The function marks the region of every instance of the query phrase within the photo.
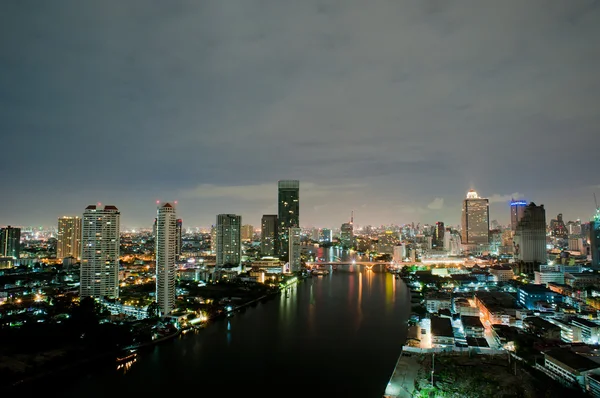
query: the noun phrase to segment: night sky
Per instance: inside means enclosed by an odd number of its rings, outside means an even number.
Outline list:
[[[2,196],[0,225],[54,225],[59,215],[80,215],[89,203],[115,204],[122,211],[122,226],[150,227],[156,211],[156,200],[178,200],[178,213],[187,226],[209,226],[218,213],[241,213],[244,222],[258,226],[261,214],[276,213],[277,179],[301,179],[301,225],[340,226],[354,209],[356,224],[431,222],[459,223],[461,202],[470,187],[492,200],[491,219],[508,222],[510,196],[546,205],[548,221],[561,211],[568,219],[588,219],[594,212],[593,192],[600,194],[600,125],[600,2],[583,0],[419,1],[154,0],[50,1],[6,0],[0,2],[0,113]]]

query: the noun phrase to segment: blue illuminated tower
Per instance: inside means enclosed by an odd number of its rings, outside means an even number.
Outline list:
[[[524,214],[525,208],[527,205],[527,201],[519,201],[511,200],[510,206],[511,208],[511,228],[513,232],[516,231],[517,226],[519,222],[522,218]]]
[[[595,216],[591,219],[590,224],[590,248],[592,260],[592,267],[600,267],[600,209],[597,209]]]

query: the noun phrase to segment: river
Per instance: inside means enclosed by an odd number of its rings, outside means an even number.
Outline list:
[[[410,300],[405,284],[385,271],[383,266],[375,266],[371,271],[356,265],[342,266],[326,276],[316,276],[292,286],[287,293],[228,318],[215,321],[202,330],[190,333],[141,353],[136,361],[125,370],[107,369],[97,370],[92,374],[66,382],[65,396],[155,396],[159,391],[165,396],[191,393],[198,396],[219,397],[236,397],[241,396],[264,397],[308,396],[321,397],[381,397],[392,372],[405,338],[407,318],[410,312]]]

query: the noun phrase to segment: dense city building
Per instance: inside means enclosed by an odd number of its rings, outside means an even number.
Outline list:
[[[546,237],[546,231],[545,210],[543,205],[537,206],[533,202],[526,206],[523,216],[517,226],[514,237],[514,251],[515,259],[529,263],[537,263],[544,264],[547,260]]]
[[[299,272],[301,268],[301,228],[290,228],[288,233],[289,239],[289,272]]]
[[[277,255],[278,247],[277,241],[278,239],[278,226],[277,215],[263,215],[261,221],[261,256],[273,256]]]
[[[5,257],[10,257],[17,260],[20,258],[20,248],[21,230],[22,229],[10,226],[8,226],[0,229],[0,256]]]
[[[444,247],[444,243],[445,227],[443,222],[439,221],[435,223],[434,232],[434,239],[433,244],[438,248],[442,248]]]
[[[287,261],[289,257],[289,240],[288,238],[289,228],[300,226],[299,221],[299,198],[300,182],[297,180],[280,180],[278,183],[278,224],[279,242],[280,250],[279,254],[283,261]]]
[[[79,217],[61,217],[58,219],[57,242],[57,258],[62,261],[64,258],[73,257],[77,259],[81,259],[82,219]]]
[[[217,216],[216,235],[216,265],[219,266],[228,265],[235,266],[239,266],[241,262],[241,216],[233,214],[220,214]]]
[[[596,267],[600,267],[600,210],[597,210],[596,214],[590,222],[589,238],[592,263],[592,266]]]
[[[351,222],[349,223],[343,223],[341,226],[340,240],[343,247],[347,248],[351,248],[353,245],[353,240],[354,236],[353,231],[353,223]]]
[[[156,270],[156,300],[160,309],[161,314],[165,315],[170,313],[175,307],[175,287],[177,248],[179,225],[176,215],[176,210],[173,204],[167,202],[159,205],[157,211],[157,224],[155,244]]]
[[[177,219],[176,222],[176,252],[175,250],[176,256],[176,260],[178,260],[181,255],[182,251],[183,237],[183,230],[182,219]]]
[[[251,225],[243,225],[241,228],[241,236],[243,241],[249,241],[253,240],[254,234],[254,227]]]
[[[510,206],[511,220],[511,230],[516,231],[518,223],[522,219],[527,203],[526,201],[519,201],[511,200]]]
[[[84,210],[82,224],[82,242],[80,276],[80,297],[88,296],[96,298],[108,297],[115,298],[119,296],[119,287],[118,280],[120,245],[120,212],[115,206],[109,205],[90,205]]]
[[[462,245],[487,245],[489,242],[489,200],[485,198],[480,198],[475,190],[470,190],[467,194],[467,198],[463,201],[462,214]]]

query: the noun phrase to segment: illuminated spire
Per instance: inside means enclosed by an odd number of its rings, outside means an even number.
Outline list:
[[[471,189],[467,194],[467,199],[478,199],[479,197],[477,193],[474,189]]]

